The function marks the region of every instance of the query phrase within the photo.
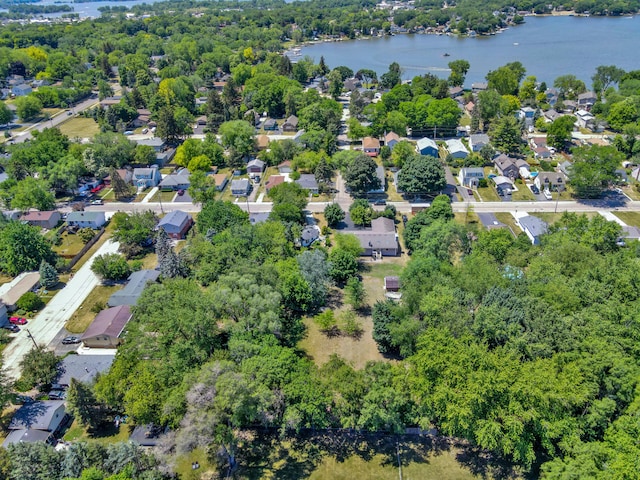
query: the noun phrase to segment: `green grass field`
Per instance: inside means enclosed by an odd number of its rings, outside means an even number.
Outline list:
[[[122,288],[120,285],[114,286],[108,286],[98,285],[91,292],[79,308],[73,315],[66,324],[65,327],[70,333],[83,333],[96,316],[96,314],[92,309],[96,304],[105,305],[110,296],[116,291]]]
[[[498,221],[502,222],[510,227],[512,231],[517,237],[522,231],[517,225],[514,217],[510,213],[506,212],[499,212],[494,214]]]
[[[612,213],[625,223],[628,225],[633,226],[640,227],[640,212],[623,212],[617,211]]]
[[[58,127],[62,133],[72,139],[77,138],[91,138],[100,131],[99,125],[91,118],[79,117],[74,117],[62,123]]]

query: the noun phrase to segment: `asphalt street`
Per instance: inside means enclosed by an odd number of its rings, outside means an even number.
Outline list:
[[[48,346],[58,335],[60,331],[64,329],[66,323],[100,281],[96,275],[91,271],[91,266],[96,256],[108,253],[116,253],[119,246],[117,242],[107,240],[81,268],[76,272],[63,289],[59,291],[41,312],[26,325],[21,327],[21,331],[16,334],[14,339],[4,350],[4,363],[5,373],[11,378],[16,379],[20,376],[19,364],[26,353],[33,348],[34,344]],[[34,339],[29,338],[29,332]]]

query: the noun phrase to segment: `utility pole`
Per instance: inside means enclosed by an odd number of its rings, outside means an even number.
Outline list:
[[[35,348],[38,348],[38,346],[34,338],[28,329],[25,328],[25,330],[27,333],[29,337],[32,341],[34,345]]]

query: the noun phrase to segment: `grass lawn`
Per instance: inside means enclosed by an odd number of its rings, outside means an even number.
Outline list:
[[[331,194],[321,193],[323,194],[314,195],[310,195],[309,199],[309,203],[331,202],[333,199],[333,195]]]
[[[12,281],[14,277],[7,275],[3,273],[0,273],[0,285],[11,282]]]
[[[507,212],[498,212],[494,214],[497,220],[509,226],[515,235],[519,235],[522,231],[517,225],[514,216]]]
[[[69,234],[68,232],[64,232],[60,237],[62,241],[60,245],[55,245],[51,248],[58,254],[66,258],[73,258],[77,254],[78,254],[85,244],[80,237],[80,235],[74,234]]]
[[[478,193],[483,201],[489,202],[490,201],[494,201],[498,202],[501,201],[499,196],[493,187],[483,187],[473,191]]]
[[[58,127],[62,133],[72,139],[77,138],[91,138],[97,134],[100,130],[99,125],[91,118],[86,118],[81,116],[79,117],[74,117],[60,124]]]
[[[104,307],[109,298],[113,293],[122,288],[122,285],[111,286],[97,285],[82,304],[65,325],[65,328],[72,333],[83,333],[98,313],[93,312],[93,307],[99,304]]]
[[[171,203],[176,195],[176,191],[163,191],[159,190],[151,197],[150,201],[151,203],[160,202]]]
[[[199,480],[209,473],[214,473],[217,468],[209,463],[208,456],[205,450],[201,448],[198,448],[185,455],[179,457],[176,461],[174,471],[178,476],[178,478],[185,480]],[[196,461],[201,467],[197,470],[193,471],[192,465]]]
[[[459,223],[464,225],[468,225],[479,224],[479,218],[475,212],[474,213],[471,207],[470,211],[464,212],[458,212],[454,213],[454,220]]]
[[[72,272],[77,271],[83,266],[86,262],[111,236],[112,228],[110,223],[106,228],[106,229],[102,236],[98,240],[73,267]]]
[[[105,445],[127,441],[133,429],[133,426],[125,424],[116,429],[115,425],[111,424],[107,427],[94,433],[90,434],[80,425],[79,425],[75,419],[63,437],[64,441],[83,441],[100,443]]]
[[[536,199],[529,187],[524,184],[517,185],[518,191],[512,191],[512,201],[535,201]]]
[[[640,212],[625,212],[617,211],[612,213],[625,223],[631,226],[640,227]]]
[[[387,176],[387,197],[388,201],[397,202],[405,201],[401,194],[398,193],[396,189],[396,185],[394,182],[394,178],[392,173],[388,171]]]
[[[99,198],[103,200],[104,201],[115,201],[116,199],[114,190],[111,188],[107,188],[109,189],[104,189],[98,194]]]
[[[361,479],[394,480],[400,478],[398,457],[402,466],[402,479],[413,479],[463,480],[501,478],[521,478],[506,465],[496,465],[482,455],[454,443],[428,437],[386,435],[382,434],[360,435],[336,432],[302,435],[292,439],[281,440],[274,435],[261,435],[248,440],[238,456],[240,467],[236,473],[236,479],[262,479],[297,480],[303,478],[313,480],[344,480]]]
[[[373,324],[369,309],[365,308],[357,314],[363,331],[359,337],[352,337],[344,335],[329,336],[322,332],[311,318],[307,318],[304,322],[307,328],[306,337],[299,343],[299,347],[304,350],[319,365],[326,363],[332,354],[336,354],[343,358],[355,368],[363,368],[368,361],[377,361],[386,359],[378,351],[377,346],[372,337]],[[366,302],[370,308],[377,300],[384,300],[383,281],[385,276],[394,275],[399,275],[408,258],[405,254],[401,257],[389,258],[376,262],[364,262],[362,272],[363,283],[367,293]],[[333,289],[328,303],[338,317],[343,312],[351,307],[343,303],[342,293],[339,289]]]
[[[157,265],[157,255],[156,253],[150,252],[141,259],[143,263],[142,269],[147,269],[154,270]]]

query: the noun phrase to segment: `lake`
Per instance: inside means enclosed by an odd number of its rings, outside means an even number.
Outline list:
[[[449,74],[447,65],[451,60],[464,59],[470,62],[470,70],[467,75],[465,84],[468,88],[473,82],[484,82],[486,73],[512,61],[520,61],[527,70],[527,75],[535,75],[539,81],[544,81],[551,85],[556,77],[566,74],[574,74],[589,86],[596,67],[600,65],[615,65],[626,70],[640,69],[637,53],[633,53],[640,44],[640,17],[588,17],[554,16],[550,17],[526,17],[526,23],[492,36],[475,38],[431,35],[402,35],[338,42],[327,42],[303,47],[300,54],[311,56],[317,63],[322,55],[330,68],[344,64],[356,71],[360,69],[371,69],[381,74],[387,71],[389,64],[395,61],[401,65],[406,80],[429,72],[444,78]]]

